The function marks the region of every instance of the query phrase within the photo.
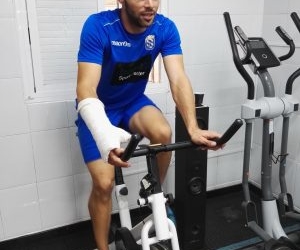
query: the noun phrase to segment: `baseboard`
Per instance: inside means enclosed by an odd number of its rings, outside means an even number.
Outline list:
[[[84,246],[86,250],[95,249],[95,244],[93,236],[92,229],[91,221],[89,220],[49,230],[26,236],[16,238],[0,242],[0,250],[26,250],[37,249],[41,250],[52,249],[58,250],[69,249],[83,249],[82,246]]]

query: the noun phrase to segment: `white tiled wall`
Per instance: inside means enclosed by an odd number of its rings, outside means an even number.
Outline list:
[[[1,71],[5,72],[7,67],[6,60],[11,60],[14,58],[5,58],[1,57],[0,64],[1,69],[0,72],[0,85],[1,89],[0,93],[0,97],[2,105],[0,107],[0,113],[2,114],[1,123],[1,127],[0,136],[15,135],[29,132],[29,120],[27,111],[27,107],[23,100],[23,96],[22,81],[19,77],[19,75],[14,75],[16,76],[8,78],[5,74],[2,75]],[[11,33],[7,32],[8,36]]]
[[[73,175],[61,178],[54,178],[50,180],[41,182],[38,183],[38,189],[40,209],[42,224],[42,228],[46,229],[55,227],[59,225],[69,224],[77,221],[75,195]]]
[[[33,149],[35,157],[35,164],[37,179],[37,181],[45,181],[57,178],[65,177],[71,175],[72,175],[72,168],[70,154],[70,141],[69,137],[68,128],[62,128],[64,129],[50,130],[40,132],[36,132],[32,133],[32,141]]]
[[[36,183],[36,175],[35,171],[32,146],[31,140],[29,134],[22,134],[18,135],[15,135],[3,137],[0,137],[1,164],[0,167],[1,172],[0,179],[0,190],[12,188],[20,186],[25,185]]]
[[[29,185],[24,185],[8,189],[4,189],[0,190],[0,198],[1,202],[0,206],[2,219],[2,223],[4,234],[4,238],[9,238],[29,233],[30,232],[36,232],[42,230],[41,224],[40,209],[38,193],[36,184],[31,184]]]
[[[24,103],[24,88],[20,60],[14,3],[22,0],[0,0],[0,30],[2,35],[0,41],[0,111],[1,115],[0,140],[0,241],[33,233],[88,219],[87,202],[91,185],[91,180],[82,159],[76,136],[76,129],[74,123],[76,115],[73,102]],[[186,67],[195,91],[205,93],[204,103],[210,107],[210,128],[221,132],[225,130],[234,119],[240,116],[240,104],[246,99],[246,85],[235,69],[233,63],[222,14],[225,10],[231,12],[233,21],[240,24],[250,34],[259,36],[262,32],[271,38],[275,37],[268,33],[268,25],[279,20],[284,24],[288,22],[285,14],[294,8],[299,8],[298,1],[250,0],[206,0],[176,1],[164,0],[163,5],[166,13],[176,22],[181,33]],[[241,177],[243,134],[243,128],[228,144],[226,148],[219,152],[209,152],[208,167],[208,189],[210,190],[240,183]],[[156,91],[150,90],[149,94],[165,114],[174,129],[174,105],[167,87]],[[132,167],[126,171],[125,181],[130,184],[129,190],[136,190],[139,180],[146,168],[144,159],[132,159]],[[296,166],[294,173],[300,175],[299,160],[299,134],[297,131],[299,119],[293,117],[292,128],[293,137],[290,142],[294,146],[289,161]],[[174,166],[172,166],[165,184],[167,189],[174,190]],[[293,65],[286,65],[286,75],[300,63],[296,58]],[[299,188],[297,183],[290,186],[296,195]],[[130,206],[135,206],[136,197],[130,196]],[[295,29],[289,26],[288,30],[297,35]],[[294,202],[300,204],[299,193]],[[114,201],[113,212],[117,209]],[[300,34],[297,41],[299,46]],[[295,91],[299,93],[300,87]],[[277,72],[277,77],[282,76]]]

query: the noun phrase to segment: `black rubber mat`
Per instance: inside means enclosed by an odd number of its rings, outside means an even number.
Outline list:
[[[207,199],[206,222],[206,244],[205,249],[213,249],[228,250],[245,249],[256,245],[255,249],[261,249],[261,239],[250,229],[246,225],[246,219],[241,205],[243,200],[243,193],[240,186],[233,188],[230,192],[226,192],[219,194],[208,195]],[[257,188],[252,188],[251,195],[251,199],[256,205],[259,225],[262,225],[261,218],[260,192]],[[299,230],[300,226],[297,222],[286,218],[282,223],[283,228],[293,232],[293,228],[294,228]]]
[[[242,211],[241,205],[243,197],[242,191],[235,191],[223,194],[210,197],[207,197],[206,224],[206,249],[216,249],[220,248],[224,246],[230,245],[238,241],[242,241],[256,236],[249,228],[245,227],[245,220],[244,215]]]

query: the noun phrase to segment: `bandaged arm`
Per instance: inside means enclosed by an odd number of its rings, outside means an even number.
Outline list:
[[[77,110],[80,114],[82,118],[85,122],[91,133],[94,139],[101,154],[103,160],[107,162],[108,160],[108,156],[111,150],[118,148],[120,148],[120,144],[129,140],[130,138],[130,134],[124,130],[115,126],[111,124],[105,112],[103,103],[97,98],[85,98],[79,102]]]

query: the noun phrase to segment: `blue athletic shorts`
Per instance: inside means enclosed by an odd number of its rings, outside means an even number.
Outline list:
[[[146,106],[153,106],[157,107],[147,96],[143,95],[136,99],[131,103],[119,109],[109,109],[109,107],[105,107],[106,113],[110,121],[114,126],[118,126],[127,131],[130,132],[129,126],[129,122],[131,118],[135,113],[141,109]],[[87,163],[99,159],[101,159],[101,155],[93,138],[91,133],[87,127],[85,123],[78,113],[78,118],[75,122],[78,129],[77,134],[79,141],[82,153],[85,163]]]

